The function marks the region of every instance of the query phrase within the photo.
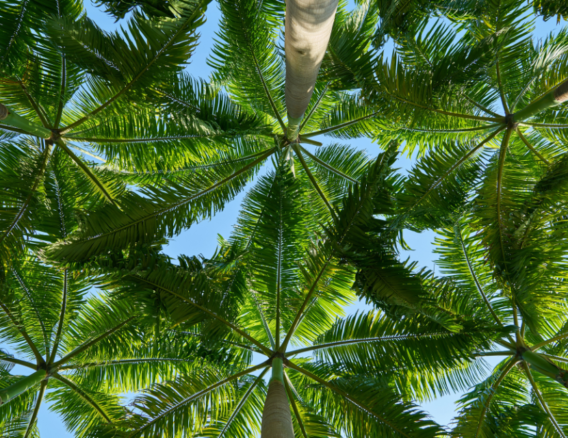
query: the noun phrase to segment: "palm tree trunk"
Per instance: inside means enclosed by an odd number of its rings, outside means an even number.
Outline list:
[[[0,406],[8,402],[26,391],[30,388],[36,385],[44,379],[47,375],[46,370],[38,370],[30,375],[23,378],[21,380],[10,386],[1,390],[0,391]]]
[[[50,130],[40,126],[37,126],[29,122],[28,120],[9,110],[7,107],[0,103],[0,123],[11,126],[22,130],[31,135],[46,139],[50,138],[52,134]]]
[[[514,121],[519,122],[551,107],[559,105],[568,100],[568,80],[562,83],[554,89],[547,93],[539,99],[531,103],[521,110],[514,114]]]
[[[292,422],[290,409],[283,378],[282,358],[274,358],[272,365],[272,378],[269,384],[269,388],[263,412],[261,432],[261,438],[295,438]]]
[[[301,120],[307,108],[314,89],[316,80],[329,40],[337,7],[338,0],[287,0],[286,7],[285,40],[286,64],[286,81],[285,94],[288,117],[287,139],[293,140],[297,138]]]

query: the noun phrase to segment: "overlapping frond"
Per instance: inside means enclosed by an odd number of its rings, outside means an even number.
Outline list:
[[[213,81],[226,87],[235,101],[252,109],[267,122],[275,126],[281,121],[285,113],[284,106],[284,63],[276,44],[278,25],[277,17],[269,15],[267,10],[270,6],[270,2],[265,2],[259,7],[256,1],[249,0],[240,0],[236,2],[220,2],[223,17],[218,35],[219,39],[213,50],[209,63],[214,68]]]
[[[434,437],[442,431],[412,404],[403,402],[384,382],[377,378],[365,376],[338,376],[325,366],[313,366],[306,364],[299,368],[293,367],[295,372],[289,374],[296,387],[302,387],[307,399],[318,406],[320,412],[336,429],[353,438],[372,437]]]
[[[105,206],[94,214],[82,216],[80,228],[74,235],[49,247],[46,252],[47,256],[63,262],[84,261],[93,256],[111,250],[118,250],[131,246],[154,242],[164,237],[172,237],[195,222],[213,215],[220,209],[242,189],[250,176],[274,150],[269,150],[249,163],[227,164],[193,173],[178,183],[171,182],[167,187],[146,187],[138,193],[129,192],[119,199],[121,209],[113,205]]]

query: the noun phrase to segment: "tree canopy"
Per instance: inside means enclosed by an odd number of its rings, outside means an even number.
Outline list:
[[[266,419],[280,406],[288,413],[285,437],[565,437],[568,433],[568,365],[565,279],[566,237],[568,41],[564,21],[568,14],[561,2],[498,0],[391,1],[217,0],[222,16],[208,62],[214,73],[206,81],[187,72],[211,0],[99,0],[94,3],[120,24],[114,32],[105,31],[88,16],[81,1],[0,0],[0,366],[0,436],[40,437],[37,417],[44,398],[74,435],[92,438],[117,437],[266,436],[280,427]],[[214,216],[246,189],[233,234],[219,238],[217,251],[209,258],[188,253],[175,260],[167,255],[168,240]],[[408,231],[436,231],[439,274],[401,258]],[[455,392],[462,394],[453,424],[437,425],[418,404]],[[557,23],[559,30],[537,39],[535,22]],[[416,157],[407,173],[397,168],[396,159],[405,153]],[[359,300],[370,309],[346,315],[345,308]],[[372,146],[364,152],[349,142],[365,138]],[[504,358],[488,373],[487,358]]]

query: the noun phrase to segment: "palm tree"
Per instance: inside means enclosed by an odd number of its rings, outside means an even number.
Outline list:
[[[133,36],[105,35],[88,19],[72,16],[67,20],[49,21],[33,30],[41,37],[47,37],[62,59],[89,73],[92,79],[84,85],[74,84],[79,91],[79,105],[89,109],[76,118],[77,102],[59,105],[60,120],[64,120],[68,106],[73,116],[65,128],[50,124],[48,115],[40,125],[20,116],[12,104],[3,107],[3,126],[6,131],[40,137],[46,163],[54,143],[73,159],[111,203],[92,215],[92,209],[82,217],[80,228],[65,239],[43,254],[66,261],[83,261],[100,253],[134,244],[143,244],[174,233],[218,209],[240,189],[250,174],[266,159],[285,147],[290,161],[294,151],[307,177],[300,180],[303,185],[313,188],[329,211],[313,208],[311,214],[316,222],[333,213],[332,206],[361,173],[365,163],[361,155],[335,145],[315,155],[288,140],[278,110],[271,116],[258,110],[254,93],[245,93],[247,105],[238,106],[211,87],[182,75],[175,77],[169,72],[158,72],[163,58],[168,66],[180,64],[192,38],[203,7],[195,1],[180,12],[174,11],[174,19],[149,20],[135,14],[129,29]],[[257,86],[262,84],[265,108],[276,108],[260,65],[266,66],[276,58],[271,54],[276,27],[254,9],[254,2],[242,2],[234,12],[233,5],[225,4],[230,30],[236,21],[246,19],[252,27],[266,27],[268,32],[254,33],[256,40],[246,54],[256,62]],[[321,127],[324,111],[333,103],[339,113],[339,121],[324,131],[329,132],[344,128],[365,119],[359,116],[357,100],[344,93],[334,93],[326,100],[324,88],[303,124]],[[92,148],[80,148],[81,152],[103,155],[105,163],[103,175],[111,181],[124,181],[145,186],[138,192],[125,191],[123,186],[117,196],[112,196],[101,181],[67,146],[66,141],[74,148],[77,142],[88,143]],[[142,104],[147,97],[154,103],[157,95],[162,99],[161,112],[155,115],[156,107]],[[234,138],[233,143],[211,151],[210,144],[228,137]],[[121,98],[127,96],[141,107],[126,111]],[[233,78],[228,83],[222,72],[218,75],[228,88],[244,84]],[[231,51],[236,52],[238,38],[224,38]],[[92,106],[89,100],[98,92],[105,96]],[[301,142],[314,144],[308,137],[321,133],[312,127],[312,132]],[[65,84],[65,67],[60,67],[61,90]],[[251,43],[249,35],[239,32],[241,38]],[[276,145],[266,149],[266,137]],[[133,46],[151,53],[136,53]],[[150,144],[150,148],[140,149],[139,144]],[[32,187],[31,197],[37,189],[39,182]],[[301,150],[310,158],[306,163]],[[114,11],[119,15],[124,13],[124,9]],[[342,120],[347,107],[347,121]],[[131,54],[138,64],[127,58]],[[25,202],[21,212],[28,211]],[[315,112],[320,105],[322,114]],[[43,177],[43,169],[36,181]],[[148,41],[152,47],[143,47]],[[40,119],[41,108],[36,111]]]
[[[391,246],[402,226],[419,228],[434,221],[441,222],[437,210],[418,218],[405,215],[407,200],[415,196],[415,175],[419,175],[425,160],[400,185],[404,189],[396,195],[397,201],[391,209],[383,212],[388,219],[380,226],[370,224],[363,227],[361,236],[347,240],[340,256],[358,269],[355,285],[358,294],[374,304],[396,322],[403,320],[410,326],[417,319],[424,318],[438,327],[437,333],[469,333],[469,327],[493,327],[487,332],[495,334],[489,346],[471,350],[469,366],[449,364],[445,371],[452,379],[426,373],[415,380],[431,380],[430,387],[447,388],[459,381],[471,388],[460,400],[461,406],[451,436],[462,437],[522,436],[530,437],[553,436],[565,437],[567,433],[566,400],[568,392],[566,293],[566,198],[568,161],[564,155],[549,167],[537,165],[523,143],[515,141],[508,150],[513,159],[504,165],[501,199],[502,214],[496,216],[495,207],[499,195],[495,190],[495,181],[499,177],[502,164],[498,156],[488,157],[484,168],[468,169],[478,176],[475,186],[457,177],[451,191],[439,191],[432,205],[441,205],[443,200],[455,208],[436,242],[441,258],[438,263],[444,276],[437,278],[430,272],[414,270],[415,264],[408,265],[397,260]],[[503,358],[485,381],[473,373],[484,368],[483,358],[493,356]],[[420,401],[427,392],[416,391],[412,382],[407,389]]]
[[[317,303],[328,303],[334,293],[318,292],[323,277],[346,283],[345,267],[326,261],[318,272],[317,260],[334,260],[330,240],[318,243],[318,223],[337,223],[341,217],[337,207],[344,194],[359,181],[367,160],[347,147],[331,146],[310,154],[304,144],[322,146],[311,138],[325,133],[342,137],[373,136],[386,145],[391,138],[403,140],[409,149],[437,140],[440,149],[422,160],[399,202],[407,211],[400,219],[419,228],[447,224],[447,213],[464,204],[469,184],[483,171],[481,150],[504,132],[495,173],[482,176],[497,189],[497,197],[487,203],[501,247],[506,238],[501,221],[507,209],[505,180],[513,176],[519,143],[532,154],[523,161],[529,168],[558,161],[563,112],[557,109],[563,95],[563,34],[544,43],[546,56],[534,49],[526,35],[529,23],[517,19],[523,8],[511,2],[485,5],[480,17],[467,17],[462,26],[471,32],[453,46],[441,24],[424,37],[421,28],[402,39],[399,59],[384,65],[368,41],[379,21],[377,9],[367,4],[351,15],[339,6],[320,80],[313,85],[317,96],[298,127],[298,137],[288,135],[295,120],[284,121],[285,94],[283,62],[274,46],[284,9],[278,2],[264,1],[260,9],[254,0],[221,3],[224,19],[212,63],[217,68],[212,86],[168,73],[167,80],[144,83],[143,90],[125,91],[142,109],[132,114],[117,107],[111,122],[85,125],[86,131],[70,135],[74,140],[86,142],[105,159],[107,176],[143,186],[137,191],[123,191],[113,203],[83,217],[80,228],[47,249],[43,255],[69,265],[100,261],[110,251],[135,252],[138,247],[172,235],[221,209],[270,157],[276,169],[250,192],[248,209],[262,218],[288,209],[282,198],[272,206],[282,179],[295,186],[305,210],[300,215],[266,225],[256,240],[258,219],[242,225],[245,253],[260,274],[250,271],[251,291],[232,292],[231,296],[243,298],[244,319],[220,313],[194,300],[202,291],[184,297],[177,281],[190,275],[188,268],[171,266],[136,277],[139,286],[158,288],[163,299],[179,294],[169,307],[175,323],[186,323],[190,326],[208,314],[213,334],[192,330],[194,335],[213,343],[218,327],[228,327],[236,338],[216,339],[237,348],[235,341],[267,356],[268,362],[248,370],[246,358],[180,378],[178,384],[157,386],[138,404],[142,413],[122,425],[130,435],[159,433],[163,428],[216,427],[199,413],[208,412],[201,397],[215,395],[218,412],[211,416],[245,429],[244,422],[234,422],[242,407],[231,411],[243,387],[233,387],[245,375],[272,365],[275,376],[271,388],[286,388],[287,379],[279,371],[281,358],[297,391],[311,388],[301,375],[322,387],[297,400],[301,408],[316,412],[329,423],[324,434],[336,428],[359,436],[372,433],[361,428],[366,421],[384,435],[433,434],[436,428],[415,429],[404,401],[392,405],[404,406],[391,425],[386,427],[383,400],[398,400],[397,395],[379,401],[347,385],[356,382],[375,391],[363,366],[350,374],[338,374],[355,368],[351,361],[330,359],[312,369],[289,359],[288,345],[303,325],[315,320],[330,321],[335,313],[325,314]],[[362,296],[370,296],[394,315],[414,313],[446,329],[444,336],[459,337],[464,326],[480,328],[469,320],[462,321],[452,303],[440,309],[426,292],[433,279],[408,274],[409,269],[388,258],[390,273],[399,281],[386,287],[374,270],[362,270],[357,278],[365,287]],[[314,241],[309,270],[296,274],[277,262],[267,266],[271,252],[285,243],[267,246],[274,224],[289,221],[303,223],[303,242]],[[59,49],[76,62],[95,65],[93,74],[113,84],[117,72],[93,56],[88,31],[76,46],[61,43],[76,37],[72,25],[53,32]],[[287,290],[293,303],[293,292],[308,290],[307,296],[286,308],[281,278],[266,286],[269,278],[288,272],[292,276]],[[349,422],[341,428],[336,413],[345,402],[357,405]],[[318,336],[328,335],[331,321],[305,335],[304,346]],[[490,108],[495,96],[501,96],[505,114],[500,116]],[[527,55],[534,61],[531,68],[520,70],[515,63]],[[258,423],[258,403],[242,414]],[[261,379],[256,384],[242,399],[257,397],[254,388],[264,391]],[[350,380],[338,389],[330,382],[338,375]],[[421,321],[413,336],[438,337],[421,331],[427,322]],[[130,72],[128,63],[116,63],[120,76]],[[432,393],[429,383],[407,391]],[[297,428],[306,423],[292,406]],[[153,105],[148,109],[137,93],[143,93]],[[301,252],[290,256],[295,262],[307,256]],[[304,404],[308,400],[322,400],[322,406]],[[444,292],[444,284],[435,282],[437,294]],[[360,268],[365,258],[350,258]],[[478,140],[478,134],[487,130],[492,134]],[[313,246],[305,243],[296,245],[305,251]],[[443,373],[435,368],[429,381]],[[6,120],[19,119],[11,111]],[[344,258],[354,257],[343,247]],[[309,298],[317,296],[313,310]],[[424,369],[425,358],[416,359]],[[511,115],[517,105],[525,107]],[[152,147],[139,149],[140,142]],[[502,267],[505,256],[495,263]],[[384,262],[385,254],[374,254]],[[215,373],[226,377],[215,381]]]
[[[439,240],[442,271],[459,284],[458,293],[462,296],[476,296],[474,307],[481,318],[492,318],[497,326],[511,325],[514,329],[508,339],[502,339],[490,349],[477,351],[472,355],[480,357],[496,356],[501,359],[486,379],[479,382],[461,397],[453,435],[463,437],[484,437],[502,433],[511,436],[566,436],[568,429],[566,418],[566,402],[568,383],[568,374],[565,341],[567,337],[565,311],[566,295],[562,279],[565,262],[557,255],[565,252],[564,243],[559,241],[557,233],[565,234],[549,223],[550,217],[530,224],[523,241],[514,241],[507,252],[510,257],[506,273],[491,269],[485,261],[484,248],[479,234],[467,224],[472,218],[467,216],[457,221],[453,228],[443,231]],[[555,253],[547,252],[546,247],[553,247]],[[547,263],[546,273],[542,269],[542,263]]]
[[[0,20],[3,24],[0,34],[0,131],[3,157],[2,212],[0,216],[0,260],[8,264],[24,240],[31,237],[29,231],[41,203],[45,181],[53,171],[53,158],[60,149],[84,175],[78,177],[91,183],[90,209],[96,208],[96,200],[100,197],[115,205],[124,188],[123,180],[86,161],[81,155],[89,155],[101,160],[89,145],[88,136],[102,129],[110,132],[123,143],[130,141],[140,144],[152,143],[158,148],[177,139],[178,149],[187,148],[186,136],[188,129],[184,129],[184,135],[169,130],[167,138],[163,138],[160,121],[155,118],[155,109],[134,102],[148,100],[144,88],[167,81],[168,75],[179,72],[191,53],[197,40],[196,28],[203,22],[203,14],[208,1],[189,0],[172,3],[173,17],[149,18],[135,12],[129,23],[129,30],[120,34],[106,34],[83,14],[82,1],[66,0],[50,3],[27,1],[4,2],[0,8]],[[124,152],[115,150],[102,152],[109,157]]]
[[[476,3],[475,14],[464,14],[459,20],[430,22],[421,20],[396,35],[394,51],[390,59],[377,60],[370,47],[368,57],[361,56],[350,65],[360,73],[354,77],[370,107],[384,116],[370,119],[366,123],[381,145],[395,139],[402,143],[408,153],[429,154],[414,177],[413,194],[406,202],[407,213],[416,217],[439,208],[439,219],[445,216],[442,199],[435,207],[432,200],[462,177],[472,175],[469,169],[483,165],[483,157],[497,148],[501,164],[495,188],[499,194],[503,191],[502,181],[505,164],[514,158],[510,151],[512,143],[521,143],[540,165],[550,166],[563,152],[566,109],[563,103],[567,96],[566,49],[566,33],[562,31],[539,42],[533,39],[535,16],[530,14],[530,4],[505,0]],[[441,224],[430,221],[429,227]],[[498,211],[501,207],[499,200],[495,206]]]
[[[129,300],[118,300],[102,295],[88,297],[89,291],[96,283],[93,278],[77,272],[62,271],[47,266],[32,255],[20,260],[3,273],[0,289],[0,341],[3,346],[12,348],[15,354],[0,350],[0,436],[5,437],[31,437],[37,434],[37,415],[45,397],[50,401],[50,408],[60,414],[67,427],[78,436],[86,436],[93,427],[102,424],[111,424],[125,415],[125,408],[120,405],[121,394],[138,391],[159,379],[169,379],[197,364],[195,344],[192,339],[161,337],[159,342],[153,342],[154,332],[146,328],[160,316],[155,307],[134,308]],[[33,370],[28,376],[12,374],[11,370],[15,365]]]
[[[339,247],[361,235],[360,226],[374,222],[373,200],[390,191],[392,182],[390,175],[395,153],[393,147],[369,166],[368,174],[352,190],[335,214],[324,235],[318,234],[318,227],[310,221],[311,193],[292,172],[285,151],[280,151],[275,171],[263,177],[246,197],[235,233],[211,260],[182,259],[177,266],[157,254],[153,267],[128,271],[134,264],[130,259],[135,253],[100,256],[89,263],[91,268],[118,273],[120,279],[108,286],[118,293],[144,303],[157,297],[164,304],[170,319],[163,322],[174,332],[194,335],[204,349],[241,351],[231,361],[221,362],[180,375],[175,381],[153,385],[134,401],[135,410],[122,422],[99,431],[97,436],[146,437],[168,434],[181,437],[193,435],[220,436],[277,436],[430,437],[442,433],[441,429],[425,417],[409,400],[398,395],[399,389],[409,386],[409,378],[420,370],[433,376],[416,391],[437,391],[428,385],[434,376],[444,376],[448,356],[455,367],[466,366],[467,357],[459,358],[461,350],[487,348],[497,332],[482,325],[468,326],[466,333],[454,332],[439,333],[439,327],[424,318],[411,322],[394,322],[380,312],[373,311],[341,319],[343,307],[355,299],[351,288],[354,270],[336,256]],[[264,377],[272,369],[270,385],[265,384]]]
[[[264,1],[260,9],[254,0],[244,0],[237,2],[220,2],[223,15],[218,42],[210,62],[215,68],[212,85],[193,80],[185,74],[170,78],[169,87],[153,87],[152,91],[161,96],[160,114],[165,118],[155,123],[165,139],[170,129],[179,134],[188,128],[192,151],[178,150],[175,142],[168,143],[169,148],[140,149],[137,144],[110,137],[115,126],[101,126],[93,129],[87,138],[107,160],[105,169],[140,187],[136,192],[130,191],[121,196],[115,205],[106,205],[100,211],[85,218],[80,231],[49,249],[49,256],[55,259],[82,262],[100,253],[175,235],[185,228],[220,211],[245,185],[261,167],[283,149],[293,166],[293,170],[317,197],[314,201],[314,220],[322,222],[329,218],[335,204],[350,185],[357,182],[365,161],[359,153],[345,146],[334,145],[324,148],[312,137],[333,133],[346,137],[371,135],[364,124],[372,116],[360,99],[340,84],[332,91],[333,85],[320,82],[315,85],[317,99],[313,100],[302,122],[298,141],[292,143],[286,138],[285,111],[284,63],[275,44],[283,15],[282,4]],[[366,33],[371,26],[366,20],[363,7],[353,18],[343,7],[338,10],[334,27],[338,35],[349,34],[362,27]],[[345,53],[354,56],[347,47],[339,47],[336,58],[340,59]],[[125,117],[117,126],[129,129],[131,119]],[[305,145],[320,146],[316,153],[310,152]],[[135,122],[133,126],[142,126],[142,121]]]

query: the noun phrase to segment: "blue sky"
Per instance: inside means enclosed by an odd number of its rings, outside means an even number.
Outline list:
[[[173,239],[166,249],[167,253],[172,256],[183,254],[193,255],[202,254],[207,257],[212,255],[216,247],[217,235],[229,236],[235,224],[241,201],[246,193],[246,189],[231,202],[227,204],[224,210],[211,220],[203,222],[194,226]],[[206,63],[206,59],[211,51],[220,16],[219,10],[216,3],[212,3],[206,13],[207,21],[200,31],[202,37],[187,69],[190,74],[207,79],[211,70]],[[409,232],[405,236],[413,251],[405,251],[403,255],[419,262],[419,266],[433,269],[435,257],[433,253],[433,245],[434,233],[430,232],[418,234]],[[40,409],[39,420],[40,433],[43,438],[64,438],[74,436],[66,431],[62,422],[57,415],[48,411],[46,403]],[[457,394],[440,398],[434,402],[422,405],[436,421],[442,424],[448,424],[455,412],[454,402],[459,398]],[[89,0],[85,0],[88,14],[100,27],[109,30],[115,30],[120,23],[115,23],[114,20],[92,6]],[[365,150],[372,156],[379,154],[379,147],[366,138],[348,142],[352,146]],[[542,37],[555,28],[555,19],[546,23],[538,21],[536,35]],[[399,161],[399,167],[403,170],[410,168],[413,160],[402,157]],[[349,308],[347,312],[352,313],[366,306],[357,303]],[[325,138],[317,140],[329,143]]]

